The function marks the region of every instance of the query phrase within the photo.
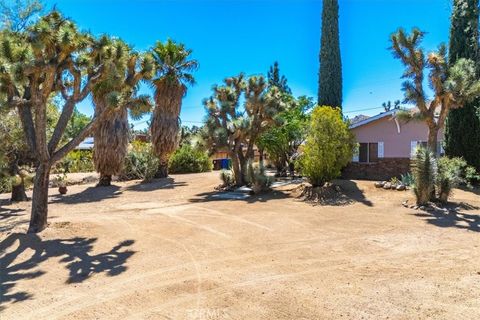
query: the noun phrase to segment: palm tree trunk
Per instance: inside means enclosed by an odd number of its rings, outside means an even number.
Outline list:
[[[48,208],[48,198],[49,176],[51,167],[49,162],[41,162],[38,167],[36,173],[34,181],[34,186],[32,200],[32,204],[30,224],[29,226],[28,233],[36,233],[41,231],[46,228],[47,224]]]
[[[128,113],[126,107],[122,107],[109,113],[108,116],[101,120],[94,132],[94,147],[93,158],[96,170],[100,175],[100,179],[97,186],[111,186],[112,175],[121,174],[128,148]],[[107,108],[105,101],[102,99],[94,99],[95,105],[97,112],[101,112]]]
[[[164,160],[162,161],[160,161],[158,171],[156,175],[156,178],[167,178],[168,176],[168,161]]]
[[[100,174],[99,182],[98,182],[97,186],[111,186],[112,176],[113,175]]]
[[[154,152],[160,160],[159,172],[156,177],[168,177],[168,162],[170,155],[174,152],[178,145],[178,134],[180,129],[179,116],[181,108],[182,99],[185,93],[185,88],[182,84],[169,81],[168,79],[163,79],[158,85],[156,90],[155,107],[153,114],[151,126],[152,144]]]

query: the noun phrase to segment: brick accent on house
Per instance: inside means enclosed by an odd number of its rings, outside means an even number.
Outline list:
[[[397,177],[410,171],[410,158],[384,158],[375,163],[368,163],[350,162],[342,171],[342,178],[347,179],[383,180],[388,180],[395,176]]]

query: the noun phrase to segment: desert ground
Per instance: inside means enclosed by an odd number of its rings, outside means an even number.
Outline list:
[[[147,184],[136,182],[115,182],[115,186],[101,189],[88,185],[70,186],[67,196],[59,196],[57,189],[50,189],[50,227],[38,235],[25,235],[29,217],[29,204],[8,204],[8,194],[1,195],[0,228],[0,319],[371,319],[480,319],[480,197],[478,192],[455,190],[450,212],[437,211],[429,212],[405,208],[400,204],[407,199],[414,200],[410,192],[376,190],[369,181],[339,181],[352,203],[339,205],[314,205],[294,199],[290,192],[295,185],[280,186],[272,193],[241,200],[222,200],[217,198],[214,187],[219,184],[218,172],[201,174],[177,175]]]

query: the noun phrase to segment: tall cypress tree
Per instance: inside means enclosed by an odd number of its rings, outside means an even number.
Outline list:
[[[461,156],[471,165],[480,170],[480,116],[477,111],[480,106],[480,99],[476,99],[476,101],[466,104],[463,108],[452,110],[449,115],[446,121],[445,132],[445,150],[448,156]],[[463,58],[471,59],[477,62],[478,69],[480,72],[479,29],[479,0],[454,0],[451,21],[449,55],[449,64],[453,65],[458,59]]]
[[[320,62],[318,100],[318,104],[341,108],[342,102],[342,71],[340,50],[339,41],[339,28],[338,24],[339,12],[338,0],[323,0],[322,21],[321,37]]]

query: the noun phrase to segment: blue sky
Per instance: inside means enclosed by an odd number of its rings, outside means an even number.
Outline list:
[[[321,15],[321,0],[139,0],[132,1],[122,0],[47,0],[48,8],[54,4],[67,16],[73,19],[82,28],[96,34],[107,33],[121,38],[139,50],[146,50],[158,40],[163,41],[169,37],[184,44],[193,50],[193,57],[199,61],[200,68],[195,75],[197,84],[189,90],[184,100],[181,118],[185,125],[200,124],[204,116],[202,100],[210,95],[212,85],[221,82],[223,78],[243,72],[250,74],[267,73],[269,66],[275,61],[279,62],[281,71],[287,78],[294,94],[316,97],[318,77]],[[435,49],[439,43],[448,41],[449,17],[451,10],[451,0],[339,0],[340,10],[340,37],[343,68],[344,113],[351,117],[359,113],[371,115],[380,112],[382,101],[401,99],[402,95],[400,90],[402,69],[400,62],[394,59],[389,51],[389,35],[399,27],[409,29],[415,26],[428,32],[423,46],[429,50]],[[86,101],[80,105],[80,111],[91,114],[92,109],[90,102]],[[145,123],[138,123],[137,128],[145,127]],[[144,91],[150,90],[145,86]]]

